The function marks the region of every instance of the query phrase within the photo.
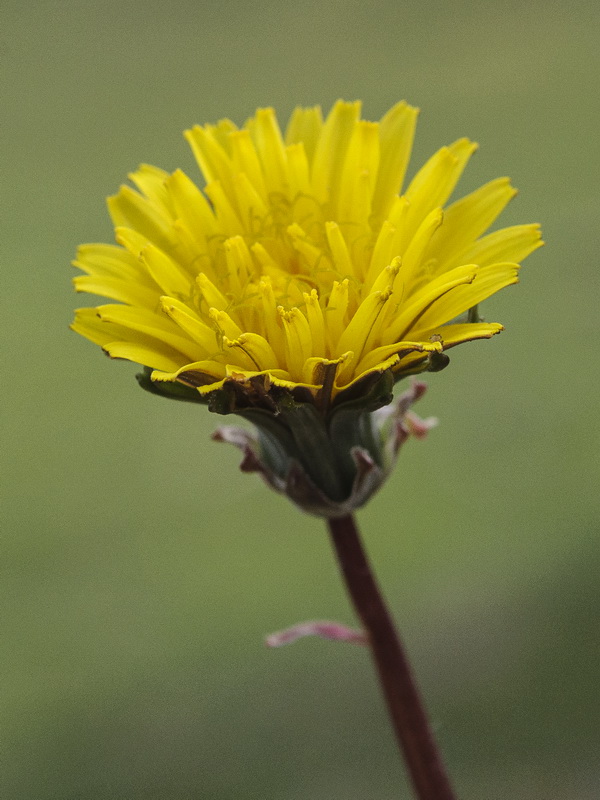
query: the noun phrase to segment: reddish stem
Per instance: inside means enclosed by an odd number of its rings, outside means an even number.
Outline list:
[[[393,622],[374,577],[352,515],[328,521],[337,557],[350,597],[367,633],[394,730],[409,771],[417,798],[421,800],[455,800],[438,748],[431,731],[420,694]]]

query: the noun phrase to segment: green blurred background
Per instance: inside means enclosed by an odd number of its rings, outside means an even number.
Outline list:
[[[219,420],[201,408],[162,401],[138,390],[133,364],[109,362],[96,347],[67,330],[74,307],[88,300],[71,294],[69,262],[78,243],[113,239],[103,200],[140,161],[196,172],[181,135],[183,128],[227,116],[240,123],[259,105],[275,105],[283,122],[295,105],[364,98],[366,118],[377,119],[399,98],[423,108],[411,170],[443,143],[467,134],[482,145],[460,186],[463,193],[498,175],[509,174],[521,191],[501,222],[542,222],[548,246],[527,260],[521,284],[490,300],[483,313],[508,327],[497,339],[453,350],[451,368],[433,377],[419,412],[439,415],[442,424],[425,443],[410,442],[386,488],[359,518],[380,577],[411,652],[461,800],[596,800],[600,795],[600,579],[597,398],[600,387],[593,336],[598,324],[598,84],[600,15],[594,2],[321,2],[31,2],[7,1],[2,15],[5,207],[3,308],[5,387],[2,564],[1,797],[7,800],[306,800],[389,800],[410,797],[366,651],[311,639],[275,652],[262,646],[264,634],[304,619],[331,618],[355,625],[320,521],[302,515],[238,468],[239,453],[208,439]]]

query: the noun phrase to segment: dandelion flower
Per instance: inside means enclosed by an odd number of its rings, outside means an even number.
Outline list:
[[[145,164],[129,176],[135,187],[123,186],[108,202],[118,244],[81,245],[75,263],[85,274],[75,278],[76,291],[98,294],[116,302],[78,310],[72,329],[96,343],[112,358],[127,359],[150,369],[152,383],[176,382],[206,397],[231,381],[245,387],[258,375],[270,386],[304,390],[304,397],[334,401],[370,376],[389,372],[395,378],[445,365],[444,351],[462,342],[494,336],[503,327],[465,314],[487,297],[517,281],[518,263],[541,244],[538,225],[519,225],[485,234],[515,193],[508,178],[498,178],[444,208],[477,144],[463,138],[435,153],[403,189],[418,112],[402,101],[376,122],[362,120],[360,102],[337,102],[324,120],[319,107],[295,109],[283,135],[273,108],[260,109],[241,129],[228,119],[185,132],[206,184],[202,190],[180,169],[171,174]]]

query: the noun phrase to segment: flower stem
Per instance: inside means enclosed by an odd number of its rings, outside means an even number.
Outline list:
[[[372,572],[353,517],[349,515],[328,521],[336,554],[350,597],[367,633],[383,691],[399,745],[404,756],[418,800],[455,800],[439,751],[431,731],[420,694],[393,622]]]

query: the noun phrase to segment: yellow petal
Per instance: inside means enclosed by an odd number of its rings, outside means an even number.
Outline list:
[[[76,316],[71,328],[84,337],[99,345],[112,357],[128,359],[152,368],[164,368],[168,363],[173,365],[169,368],[176,368],[187,360],[185,355],[180,351],[152,336],[137,331],[133,332],[129,329],[119,324],[100,319],[96,310],[92,308],[85,308],[76,310]],[[135,341],[130,340],[135,337]]]
[[[113,220],[116,227],[130,227],[144,236],[158,247],[168,252],[177,244],[173,233],[172,221],[161,212],[160,207],[140,195],[128,186],[122,186],[118,194],[108,198],[107,203]]]
[[[236,196],[240,217],[244,225],[246,230],[252,232],[259,231],[264,224],[264,219],[269,215],[270,211],[265,202],[255,187],[244,173],[240,173],[237,177],[236,182]]]
[[[312,354],[318,358],[324,357],[326,352],[325,324],[322,309],[319,300],[317,291],[314,289],[309,293],[304,293],[303,298],[305,302],[307,318],[311,333],[312,341]]]
[[[393,202],[389,210],[388,219],[383,223],[380,234],[376,242],[365,279],[365,288],[369,287],[384,267],[390,264],[394,258],[401,256],[405,251],[413,232],[408,232],[407,221],[410,204],[405,197],[397,197]]]
[[[287,311],[280,305],[277,310],[281,318],[285,337],[285,348],[287,368],[293,379],[300,380],[305,363],[312,354],[312,338],[307,319],[297,307]]]
[[[254,267],[251,255],[243,237],[238,236],[225,240],[224,247],[226,260],[228,271],[228,278],[229,284],[233,292],[239,297],[242,295],[251,276],[254,271]]]
[[[339,226],[334,222],[326,222],[325,229],[327,238],[332,255],[333,265],[336,271],[342,278],[353,274],[353,266],[346,242]]]
[[[353,360],[345,365],[340,375],[340,382],[347,382],[351,377],[352,368],[362,359],[364,353],[369,350],[372,342],[376,339],[379,332],[381,314],[392,293],[391,287],[384,291],[376,291],[365,298],[342,334],[337,345],[338,352],[352,351],[354,355]]]
[[[425,257],[426,259],[435,258],[438,262],[437,272],[444,271],[448,263],[452,261],[456,254],[462,252],[487,230],[517,192],[511,185],[509,178],[499,178],[488,183],[450,206],[444,213],[444,223],[433,239]]]
[[[235,199],[234,192],[226,193],[220,182],[215,181],[205,186],[205,191],[212,202],[214,207],[218,225],[220,231],[226,231],[230,235],[238,235],[244,233],[244,228],[237,209],[234,205]]]
[[[133,229],[125,227],[117,227],[115,230],[115,240],[127,250],[129,254],[135,258],[138,265],[142,265],[139,257],[142,251],[150,242],[148,237]],[[147,274],[147,269],[142,270]]]
[[[476,271],[474,280],[468,285],[457,286],[453,291],[444,294],[438,301],[434,301],[420,316],[418,321],[419,327],[431,327],[448,322],[484,300],[501,289],[518,282],[519,264],[501,263],[479,268]]]
[[[164,311],[176,324],[180,328],[199,345],[206,355],[206,357],[213,357],[215,351],[218,351],[218,344],[215,330],[206,325],[190,307],[172,297],[161,297],[161,306]],[[196,356],[201,355],[196,351]]]
[[[216,125],[209,125],[205,126],[206,129],[215,140],[222,147],[228,157],[232,157],[231,136],[238,131],[237,126],[229,119],[225,118],[218,121]]]
[[[408,187],[405,195],[410,204],[408,212],[407,225],[409,231],[414,231],[422,219],[435,208],[443,206],[455,187],[470,157],[477,149],[477,145],[467,139],[461,139],[449,146],[441,149],[423,166],[415,176]]]
[[[358,363],[355,372],[357,375],[379,368],[381,364],[396,356],[394,363],[408,354],[413,352],[421,354],[425,354],[433,352],[441,352],[443,346],[438,342],[400,341],[394,343],[379,347],[365,354],[364,358]]]
[[[440,208],[436,208],[427,215],[420,225],[402,257],[401,275],[398,280],[402,282],[408,289],[418,282],[423,273],[423,256],[433,237],[441,226],[444,219],[444,211]]]
[[[291,116],[285,134],[285,141],[286,145],[302,144],[308,161],[312,160],[323,125],[323,120],[320,106],[316,106],[311,108],[306,108],[296,107]]]
[[[245,174],[248,180],[263,201],[267,201],[267,192],[262,167],[255,147],[250,134],[249,130],[240,130],[231,134],[230,139],[232,151],[232,160],[236,172]]]
[[[421,318],[431,306],[437,303],[451,291],[464,284],[471,284],[475,277],[477,267],[473,265],[465,265],[449,272],[437,279],[426,284],[426,286],[401,305],[401,311],[390,323],[388,328],[381,336],[388,341],[397,341],[403,339],[418,322],[420,328],[425,326],[421,324]],[[448,317],[444,320],[439,320],[440,324],[447,321],[453,317]]]
[[[360,305],[343,332],[338,341],[337,348],[340,353],[351,349],[359,361],[369,340],[375,333],[374,329],[384,307],[393,292],[390,288],[384,291],[376,291],[367,296]]]
[[[369,375],[375,373],[380,374],[389,369],[392,369],[397,363],[399,359],[398,355],[394,353],[391,356],[376,363],[372,366],[362,370],[361,366],[355,371],[354,376],[348,383],[344,384],[340,380],[336,380],[335,387],[338,392],[347,389],[353,385],[364,379]]]
[[[359,119],[361,106],[360,102],[347,103],[340,100],[336,102],[329,114],[323,126],[317,143],[311,172],[312,190],[314,195],[319,202],[324,203],[329,199],[330,192],[337,188],[339,177],[343,167],[345,155],[355,122]]]
[[[402,260],[400,257],[396,257],[382,270],[373,284],[371,291],[374,292],[378,291],[382,292],[389,288],[393,288],[396,276],[398,275],[402,265]]]
[[[298,195],[308,195],[310,192],[310,180],[309,165],[305,149],[303,142],[287,146],[286,150],[288,163],[288,171],[290,186],[290,197],[297,200]]]
[[[158,296],[156,292],[146,288],[143,284],[112,277],[101,277],[92,275],[74,277],[73,282],[76,292],[86,292],[98,295],[132,305],[137,305],[150,310],[155,310],[158,304]]]
[[[199,388],[221,380],[226,376],[227,372],[225,364],[210,360],[204,360],[188,363],[174,371],[169,371],[153,372],[151,376],[151,380],[161,382],[168,382],[177,381],[194,388]]]
[[[410,106],[403,100],[391,108],[380,121],[379,131],[380,143],[380,162],[376,186],[373,196],[373,215],[384,219],[395,196],[400,193],[411,153],[418,114],[418,109]]]
[[[348,279],[341,282],[335,281],[326,307],[324,316],[328,338],[328,345],[331,353],[335,352],[336,356],[340,354],[337,351],[337,344],[341,335],[346,325],[346,316],[348,305]]]
[[[113,245],[93,244],[79,246],[77,253],[77,258],[72,263],[75,267],[84,271],[89,275],[101,278],[105,277],[125,280],[135,283],[141,283],[148,288],[158,288],[148,275],[145,269],[140,263],[139,258],[121,247]]]
[[[210,127],[195,126],[190,130],[185,130],[184,135],[188,142],[204,176],[206,184],[219,183],[223,186],[228,197],[233,196],[233,167],[231,159],[223,147],[223,141],[219,142],[219,138]]]
[[[360,120],[355,123],[348,146],[340,176],[338,194],[331,197],[332,207],[341,223],[357,225],[361,228],[369,218],[371,211],[371,198],[375,185],[379,163],[379,125],[375,123]]]
[[[223,335],[232,340],[238,338],[244,332],[228,313],[214,308],[209,309],[209,316],[215,323]]]
[[[280,316],[277,311],[277,303],[271,282],[267,279],[263,279],[259,285],[260,300],[265,337],[269,342],[275,353],[279,364],[281,365],[285,363],[285,339]]]
[[[188,338],[179,334],[176,326],[166,317],[160,316],[144,309],[118,305],[99,306],[96,310],[101,320],[118,324],[129,331],[128,340],[135,342],[137,333],[152,337],[167,344],[187,356],[193,358],[198,357],[198,346]]]
[[[189,296],[192,283],[189,274],[182,269],[179,264],[153,245],[147,245],[141,252],[140,257],[154,281],[161,287],[162,292],[171,295]]]
[[[225,337],[224,344],[231,352],[240,353],[245,357],[246,363],[243,368],[255,369],[261,371],[275,369],[279,366],[277,358],[272,348],[264,337],[254,333],[245,333],[235,340],[230,340]]]
[[[464,323],[460,324],[442,325],[433,328],[425,329],[414,332],[415,338],[421,340],[433,340],[438,339],[445,350],[461,343],[483,338],[490,338],[503,330],[503,326],[498,323]]]
[[[135,172],[129,173],[128,177],[135,184],[139,191],[160,208],[166,217],[172,216],[173,210],[173,205],[166,187],[166,181],[168,177],[167,172],[154,166],[146,164],[142,164]]]
[[[302,228],[298,224],[294,223],[287,228],[294,249],[304,257],[309,271],[318,270],[322,271],[331,268],[331,262],[326,257],[322,249],[313,243]]]
[[[74,331],[96,344],[103,346],[118,337],[115,331],[109,324],[102,323],[96,312],[96,308],[80,308],[75,311],[75,318],[70,327]]]
[[[455,257],[452,266],[462,263],[476,263],[484,266],[498,262],[519,262],[544,244],[541,238],[541,232],[539,224],[532,224],[508,227],[490,234],[480,239]]]
[[[176,170],[172,175],[167,178],[166,184],[172,198],[176,216],[182,219],[187,227],[201,242],[217,235],[218,225],[213,211],[202,192],[191,179],[180,170]]]
[[[265,108],[257,110],[251,130],[264,175],[267,192],[281,193],[287,197],[289,189],[289,183],[287,161],[287,156],[280,128],[273,108]]]
[[[157,341],[153,346],[150,346],[139,343],[120,341],[108,343],[103,347],[105,352],[113,358],[124,359],[146,366],[152,369],[174,371],[181,365],[181,358],[176,358],[169,347]]]
[[[205,311],[207,312],[212,306],[218,310],[226,310],[230,304],[230,301],[208,277],[204,273],[200,273],[196,279],[197,284],[202,294],[203,299],[206,305]]]

